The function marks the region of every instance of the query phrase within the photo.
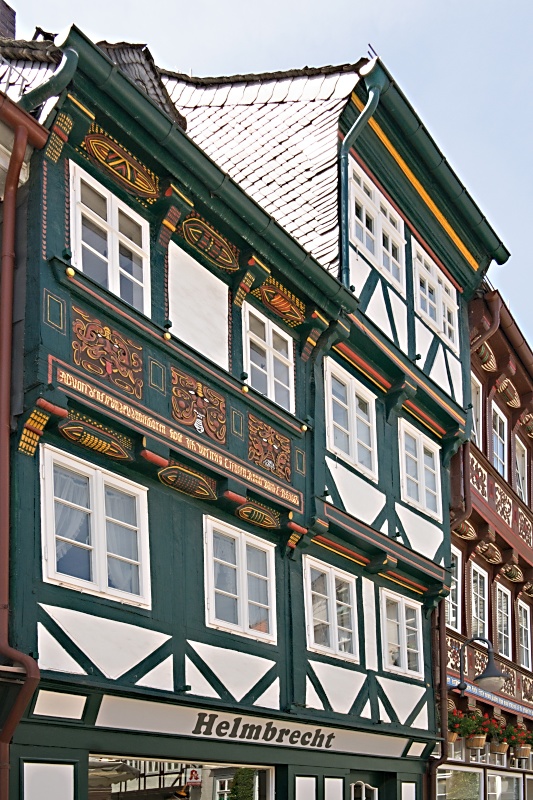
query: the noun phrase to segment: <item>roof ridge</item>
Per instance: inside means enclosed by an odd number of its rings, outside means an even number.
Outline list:
[[[180,79],[187,83],[200,86],[220,85],[243,82],[258,82],[299,77],[312,77],[316,75],[324,75],[355,72],[356,74],[362,66],[368,62],[368,58],[361,58],[357,62],[338,65],[328,65],[321,67],[305,67],[297,69],[281,70],[270,72],[240,74],[225,76],[213,76],[199,77],[158,67],[160,74],[164,77]]]

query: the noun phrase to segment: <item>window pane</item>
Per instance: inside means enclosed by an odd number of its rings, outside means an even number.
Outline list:
[[[107,552],[137,561],[138,559],[138,540],[137,531],[124,527],[113,522],[108,521],[106,526],[107,534]]]
[[[55,511],[55,532],[57,536],[67,538],[73,541],[90,544],[90,517],[88,513],[65,505],[57,500],[54,505]]]
[[[268,595],[268,583],[265,579],[256,577],[249,574],[248,577],[248,596],[249,600],[259,604],[268,605],[269,600]]]
[[[291,409],[290,408],[290,393],[287,387],[275,382],[274,389],[274,399],[276,403],[287,410]]]
[[[272,333],[272,343],[275,350],[284,356],[288,358],[288,341],[283,337],[275,330]]]
[[[258,368],[252,364],[250,371],[250,385],[260,393],[267,395],[268,389],[268,381],[266,373],[262,371]]]
[[[129,279],[122,273],[120,276],[120,286],[119,295],[122,300],[137,309],[143,312],[144,304],[143,291],[142,286]]]
[[[108,251],[107,232],[96,224],[93,221],[82,215],[82,241],[98,254],[105,258],[108,258]]]
[[[349,427],[348,414],[348,409],[343,405],[334,400],[333,401],[332,405],[333,415],[333,421],[344,428],[347,431]]]
[[[142,257],[132,252],[129,248],[122,244],[119,244],[119,262],[120,268],[126,272],[138,281],[143,282],[143,261]]]
[[[347,390],[346,386],[342,383],[334,376],[332,376],[331,381],[332,392],[333,396],[337,398],[342,401],[346,405],[347,403]]]
[[[91,251],[84,247],[82,249],[82,267],[83,273],[100,285],[105,288],[108,288],[108,264],[98,256]]]
[[[107,199],[100,194],[91,186],[81,179],[80,183],[81,193],[81,200],[84,205],[89,208],[104,220],[107,220]]]
[[[269,618],[269,612],[268,608],[249,604],[248,610],[249,616],[249,629],[265,633],[270,633]]]
[[[224,535],[218,532],[213,532],[213,546],[215,559],[216,558],[231,564],[236,564],[236,544],[235,539]]]
[[[223,595],[216,592],[215,595],[215,615],[216,619],[234,624],[238,624],[238,611],[236,598],[231,597],[227,595]]]
[[[57,572],[84,580],[88,581],[92,581],[91,556],[91,549],[82,548],[64,541],[56,540],[56,554]]]
[[[336,427],[334,427],[334,446],[349,455],[349,436],[343,431]]]
[[[139,566],[108,556],[108,587],[114,589],[137,595],[139,594]]]
[[[247,567],[249,571],[258,575],[267,576],[267,552],[248,544],[246,545],[247,561]]]
[[[137,505],[136,498],[124,492],[118,490],[109,486],[105,486],[105,498],[106,516],[133,526],[137,525]]]
[[[251,340],[250,345],[250,359],[252,363],[258,365],[262,370],[266,370],[267,358],[266,350],[265,350],[257,344]]]
[[[257,336],[264,341],[266,341],[266,330],[265,323],[253,314],[249,312],[249,326],[251,331]]]
[[[85,508],[89,508],[90,499],[89,486],[89,478],[55,464],[54,467],[54,489],[55,497]]]
[[[129,239],[140,247],[142,247],[142,227],[130,217],[125,214],[121,209],[118,213],[119,227],[119,232],[124,235]]]
[[[274,377],[286,386],[290,385],[289,384],[289,376],[290,374],[288,365],[283,362],[278,358],[274,358]]]
[[[214,568],[214,577],[216,589],[235,595],[237,594],[237,572],[236,568],[215,561]]]
[[[325,595],[327,594],[327,577],[325,573],[317,571],[316,569],[312,568],[311,571],[311,583],[312,591]]]

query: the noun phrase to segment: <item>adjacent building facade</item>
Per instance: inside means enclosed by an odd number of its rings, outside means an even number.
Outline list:
[[[3,53],[29,77],[21,105],[39,114],[50,134],[42,154],[35,153],[17,224],[26,247],[17,251],[19,287],[11,411],[17,426],[12,438],[11,645],[38,661],[40,685],[15,732],[11,749],[11,798],[254,798],[418,800],[422,799],[430,755],[439,739],[433,647],[438,635],[436,607],[450,588],[450,461],[466,439],[470,380],[468,304],[493,258],[502,264],[509,256],[380,62],[223,79],[194,79],[157,71],[145,47],[92,43],[74,27],[59,50],[50,42],[5,44]],[[7,674],[6,708],[17,693]],[[338,167],[341,140],[347,169]]]

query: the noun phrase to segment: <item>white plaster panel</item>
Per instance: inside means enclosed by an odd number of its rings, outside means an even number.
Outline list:
[[[345,508],[348,513],[366,523],[371,523],[384,506],[386,501],[386,495],[356,474],[347,469],[341,462],[326,456],[326,462]]]
[[[443,531],[438,525],[427,520],[418,514],[404,506],[395,503],[396,512],[402,524],[411,546],[413,550],[430,559],[433,559],[437,550],[443,541]]]
[[[388,290],[392,311],[400,348],[404,353],[408,353],[408,338],[407,315],[407,307],[405,301],[392,290]]]
[[[189,643],[220,680],[237,701],[241,700],[268,671],[276,662],[268,659],[262,658],[238,651],[191,641]]]
[[[414,742],[410,747],[407,753],[408,756],[419,757],[421,756],[426,746],[426,743],[420,742]]]
[[[393,340],[392,329],[390,324],[389,317],[383,294],[382,284],[379,281],[365,311],[365,315],[374,322],[379,329],[392,341]]]
[[[430,329],[416,317],[415,318],[416,354],[421,356],[419,363],[421,368],[422,368],[426,360],[429,349],[435,336],[432,330]]]
[[[385,693],[399,720],[400,724],[404,724],[407,718],[425,693],[425,687],[416,685],[402,681],[394,680],[383,677],[376,677]]]
[[[428,712],[427,705],[424,705],[420,712],[412,723],[410,727],[415,728],[419,728],[424,730],[428,730]]]
[[[344,796],[344,780],[341,778],[324,777],[324,800],[343,800]]]
[[[170,655],[141,678],[135,685],[169,691],[174,691],[173,664],[173,657]]]
[[[41,604],[41,606],[98,668],[110,679],[116,679],[132,668],[172,637],[156,631],[69,609]]]
[[[362,581],[363,615],[365,642],[366,662],[366,670],[378,670],[377,636],[376,629],[377,624],[375,602],[375,586],[374,582],[363,576]]]
[[[169,317],[172,323],[171,332],[183,341],[227,371],[229,366],[228,345],[228,289],[225,283],[218,278],[173,242],[169,246],[169,268],[168,281]]]
[[[67,652],[39,621],[37,624],[38,638],[38,647],[39,657],[38,662],[40,670],[50,670],[74,674],[84,675],[87,674],[82,668]]]
[[[462,408],[463,404],[463,383],[462,368],[460,360],[448,350],[446,354],[454,391],[456,401]]]
[[[349,257],[350,265],[350,285],[355,286],[355,296],[360,297],[361,293],[368,278],[371,272],[371,268],[363,259],[358,257],[356,252],[350,246],[350,253]]]
[[[378,698],[379,719],[383,722],[391,722],[391,719],[384,706],[381,699]]]
[[[309,776],[295,776],[295,800],[315,800],[316,796],[317,778]]]
[[[273,682],[261,695],[253,704],[255,706],[279,710],[280,706],[279,696],[280,698],[280,691],[279,678],[276,678]]]
[[[412,782],[402,782],[401,787],[401,800],[416,800],[416,783]],[[421,743],[416,743],[409,749],[408,755],[415,755],[415,753],[411,753],[411,751],[415,745],[420,745]],[[426,746],[422,743],[422,749]]]
[[[40,690],[33,711],[33,715],[56,717],[79,720],[82,718],[87,698],[85,696],[45,690]]]
[[[334,712],[347,714],[350,710],[366,679],[366,674],[353,671],[322,662],[310,661],[310,665],[318,678]]]
[[[388,520],[384,520],[384,521],[380,529],[380,531],[386,535],[388,535]]]
[[[360,716],[366,718],[371,719],[371,707],[370,700],[367,700],[367,701],[361,712]]]
[[[74,764],[57,764],[33,762],[25,762],[23,771],[24,787],[24,800],[43,800],[47,799],[60,800],[74,800]]]
[[[306,707],[315,709],[324,710],[324,706],[317,693],[310,679],[306,675]]]
[[[192,661],[186,656],[185,659],[185,683],[191,687],[190,692],[195,695],[208,697],[219,698],[219,695]]]
[[[447,371],[446,368],[446,364],[443,349],[443,345],[439,344],[436,356],[432,367],[429,373],[429,376],[446,394],[451,395],[451,389]]]

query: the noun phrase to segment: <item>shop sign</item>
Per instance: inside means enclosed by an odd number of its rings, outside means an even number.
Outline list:
[[[487,701],[499,707],[533,719],[533,708],[529,706],[525,706],[515,701],[482,689],[482,688],[466,681],[466,687],[465,692],[471,695]],[[447,675],[447,683],[448,687],[455,688],[459,683],[459,679],[449,675]]]
[[[202,769],[195,767],[191,767],[186,769],[186,786],[201,786],[202,782]]]

